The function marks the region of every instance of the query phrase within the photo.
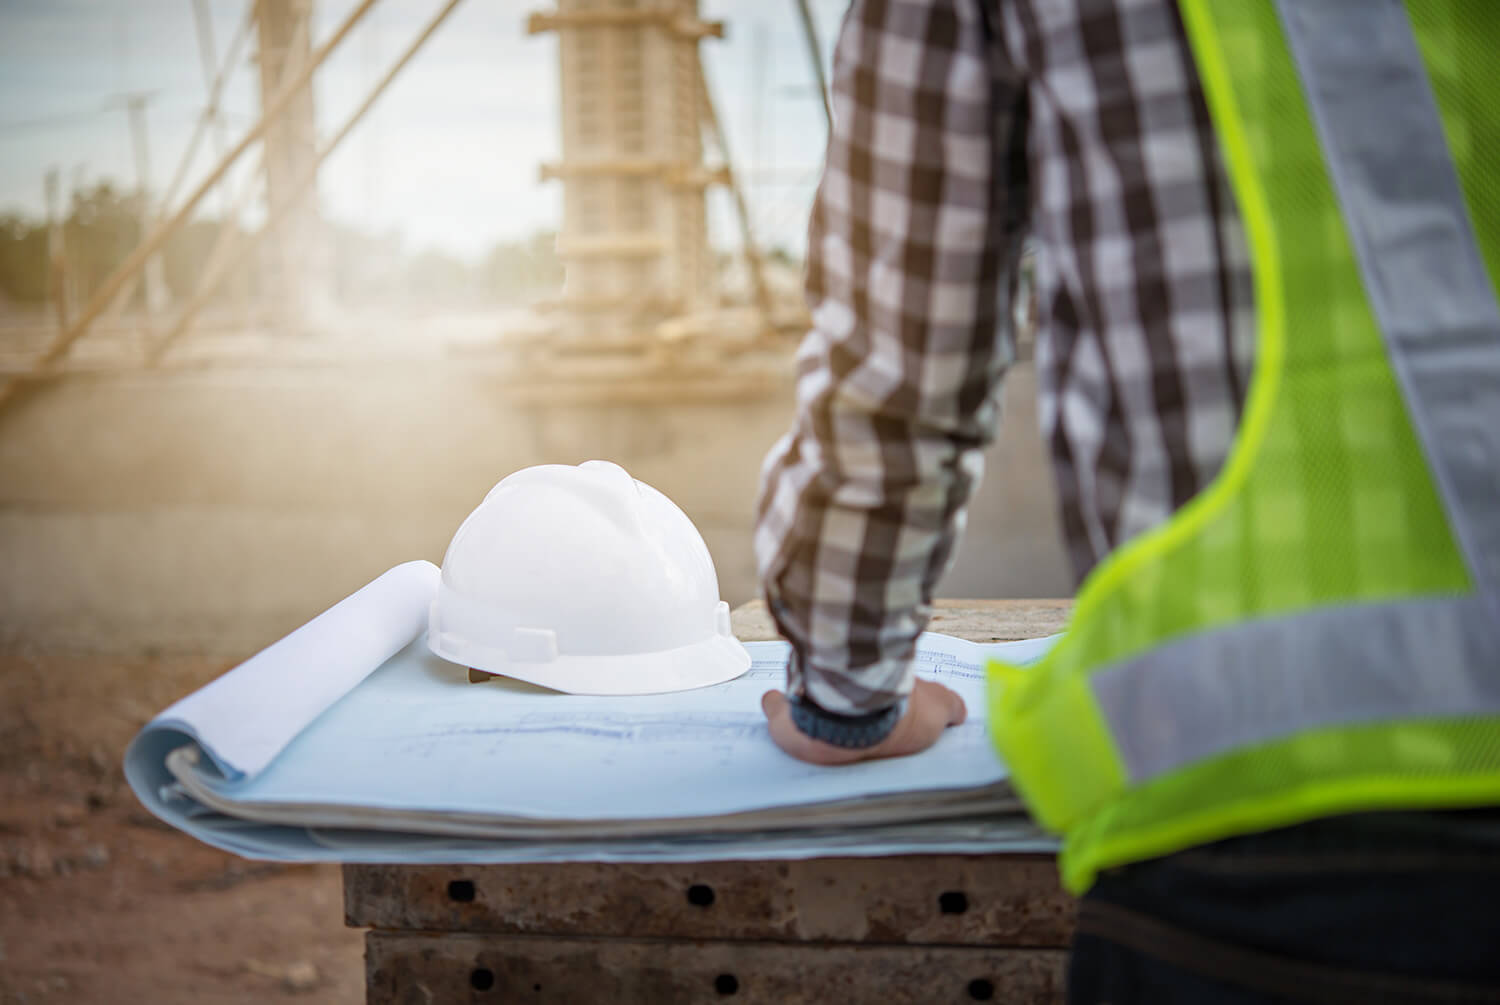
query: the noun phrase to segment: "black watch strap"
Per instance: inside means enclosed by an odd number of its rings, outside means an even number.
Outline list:
[[[813,739],[846,749],[865,749],[880,743],[892,732],[904,713],[906,705],[905,699],[886,709],[860,716],[846,716],[827,712],[807,698],[793,695],[789,698],[791,720],[802,733]]]

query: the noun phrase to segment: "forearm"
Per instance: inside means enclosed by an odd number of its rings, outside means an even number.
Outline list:
[[[768,604],[781,632],[795,644],[788,691],[810,697],[822,710],[854,716],[885,708],[905,697],[911,689],[910,665],[915,640],[929,618],[932,593],[951,556],[961,529],[963,511],[982,467],[981,439],[968,444],[941,434],[909,435],[861,450],[851,450],[850,430],[860,426],[874,434],[881,420],[863,413],[840,416],[844,437],[837,443],[821,442],[814,423],[803,423],[772,453],[757,544]],[[809,405],[808,415],[823,406]]]
[[[1008,87],[979,4],[887,1],[852,6],[836,51],[834,81],[835,127],[810,229],[807,290],[814,325],[800,349],[796,423],[767,458],[758,508],[756,551],[771,613],[795,650],[789,688],[830,712],[852,715],[887,708],[911,690],[910,663],[915,640],[927,621],[933,589],[951,557],[995,421],[998,378],[1009,357],[1007,279],[1022,237],[1017,205],[1025,206],[1021,126],[1024,89]]]

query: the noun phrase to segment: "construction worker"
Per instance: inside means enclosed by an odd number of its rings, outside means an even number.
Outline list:
[[[989,724],[1017,787],[1039,822],[1061,834],[1063,882],[1082,897],[1068,981],[1075,1002],[1500,1001],[1500,542],[1500,68],[1500,3],[1458,0],[857,0],[846,16],[834,60],[834,126],[810,227],[807,288],[814,326],[801,349],[796,424],[765,462],[756,545],[767,601],[793,652],[787,692],[765,698],[772,738],[791,755],[826,765],[922,751],[966,713],[954,693],[912,678],[911,656],[997,422],[996,389],[1011,352],[1008,297],[1024,234],[1037,241],[1039,403],[1069,551],[1082,584],[1068,634],[1037,667],[994,670]]]

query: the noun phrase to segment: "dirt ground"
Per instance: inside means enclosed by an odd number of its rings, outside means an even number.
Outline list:
[[[217,851],[164,826],[142,808],[124,782],[120,767],[124,746],[144,722],[167,704],[227,669],[227,665],[189,652],[103,657],[47,647],[0,639],[0,1003],[65,1002],[98,1003],[362,1002],[362,932],[344,928],[339,870],[335,866],[293,867],[249,861]]]
[[[594,403],[520,402],[483,367],[459,376],[447,364],[82,375],[37,387],[8,406],[0,426],[0,864],[0,1005],[18,1002],[354,1002],[362,999],[362,935],[344,928],[337,869],[270,867],[221,854],[161,825],[137,804],[120,774],[123,747],[150,716],[356,589],[399,561],[440,558],[455,526],[501,475],[530,464],[610,457],[670,496],[694,518],[713,553],[724,598],[737,605],[756,594],[751,522],[760,461],[791,416],[791,384],[760,397]],[[1008,379],[1001,439],[992,447],[957,562],[939,590],[945,597],[1061,596],[1070,589],[1036,417],[1034,370],[1023,364]]]

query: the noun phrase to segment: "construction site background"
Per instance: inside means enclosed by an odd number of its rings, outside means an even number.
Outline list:
[[[204,66],[219,65],[196,139],[236,124],[209,121],[220,93],[248,71],[265,117],[259,175],[225,175],[226,199],[192,187],[217,157],[186,151],[169,192],[150,186],[143,131],[151,112],[144,92],[126,94],[139,170],[100,171],[64,198],[57,169],[46,171],[47,214],[0,206],[0,634],[123,652],[181,649],[246,656],[401,560],[439,559],[456,525],[497,479],[528,464],[610,458],[675,499],[702,529],[718,566],[724,598],[737,605],[758,592],[750,543],[760,459],[792,420],[792,350],[808,319],[799,293],[802,250],[755,237],[776,186],[759,182],[760,141],[748,167],[730,158],[730,136],[775,136],[767,122],[728,124],[777,104],[739,93],[717,103],[702,67],[741,23],[757,43],[751,86],[770,91],[779,79],[801,81],[797,106],[816,106],[826,68],[806,69],[806,53],[765,45],[795,24],[796,3],[774,14],[717,3],[718,22],[691,0],[646,7],[614,0],[563,0],[552,13],[509,3],[498,46],[552,46],[556,77],[506,89],[557,109],[559,149],[517,151],[538,166],[537,193],[563,189],[553,227],[493,241],[481,256],[406,246],[398,234],[336,219],[319,205],[319,165],[354,128],[407,63],[399,59],[341,128],[327,122],[307,85],[341,39],[370,32],[370,0],[317,8],[307,0],[261,0]],[[1050,474],[1036,430],[1034,376],[1025,352],[1006,380],[1004,421],[944,595],[1062,596],[1070,587],[1056,531]],[[413,56],[457,4],[441,4],[423,33],[417,4],[398,3]],[[832,45],[825,31],[838,4],[801,5],[810,51]],[[400,124],[383,119],[381,149],[397,157]],[[217,15],[195,2],[200,44]],[[816,170],[805,172],[792,201],[808,198]]]
[[[809,321],[800,291],[805,225],[829,113],[821,85],[843,0],[751,4],[733,0],[337,0],[117,0],[16,0],[0,12],[0,371],[0,1002],[362,1001],[361,936],[342,927],[337,867],[251,863],[198,844],[151,818],[126,789],[118,767],[125,744],[152,715],[403,561],[440,558],[459,523],[499,478],[526,465],[611,459],[673,498],[702,530],[731,605],[756,596],[752,516],[762,457],[793,420],[794,350]],[[1029,337],[1004,383],[1004,415],[954,568],[938,587],[948,597],[1064,596],[1070,589],[1036,409]]]
[[[718,568],[723,596],[736,605],[757,593],[750,539],[760,458],[789,423],[790,387],[741,400],[634,403],[514,402],[501,379],[457,365],[417,368],[394,363],[346,372],[331,369],[217,370],[74,377],[36,390],[0,416],[0,512],[0,606],[7,635],[125,650],[176,645],[246,656],[402,560],[439,560],[457,524],[501,476],[528,464],[610,458],[676,500],[702,529]],[[1065,595],[1069,588],[1054,530],[1051,488],[1035,431],[1033,373],[1023,364],[1007,378],[1004,432],[992,451],[957,562],[939,592],[949,596]]]

